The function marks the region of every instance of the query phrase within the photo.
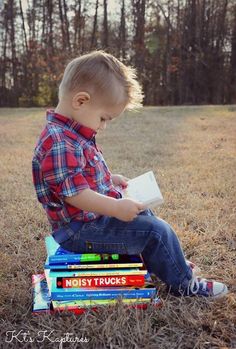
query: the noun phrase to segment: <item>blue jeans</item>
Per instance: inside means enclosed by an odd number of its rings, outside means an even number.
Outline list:
[[[73,221],[66,225],[54,231],[52,235],[57,242],[66,250],[79,253],[107,253],[130,254],[141,254],[148,271],[154,274],[174,290],[184,290],[188,285],[192,277],[192,270],[187,264],[181,247],[178,239],[175,233],[168,223],[161,219],[154,216],[151,210],[146,210],[139,214],[133,221],[125,222],[112,217],[102,216],[95,220],[87,223],[78,221]]]

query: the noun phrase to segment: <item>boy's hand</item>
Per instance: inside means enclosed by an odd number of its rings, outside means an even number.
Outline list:
[[[136,218],[139,213],[146,209],[145,205],[141,203],[135,201],[131,199],[117,199],[117,208],[116,212],[114,216],[118,219],[126,222],[131,221],[135,218]]]
[[[112,181],[115,187],[116,186],[121,186],[122,188],[123,189],[127,188],[128,184],[128,180],[130,180],[122,175],[116,174],[115,174],[113,175],[112,176]]]

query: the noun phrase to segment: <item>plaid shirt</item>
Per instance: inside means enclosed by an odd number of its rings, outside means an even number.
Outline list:
[[[84,189],[88,188],[104,195],[116,198],[120,198],[121,194],[115,189],[111,179],[111,174],[106,164],[101,152],[97,147],[95,140],[95,131],[76,122],[64,116],[57,114],[52,110],[47,110],[47,124],[42,132],[36,145],[32,162],[33,180],[38,199],[42,204],[45,209],[53,230],[73,220],[80,220],[86,222],[93,220],[99,217],[98,213],[85,211],[72,206],[65,202],[64,197],[70,197],[80,193]]]

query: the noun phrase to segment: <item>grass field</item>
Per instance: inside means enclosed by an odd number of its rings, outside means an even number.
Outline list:
[[[173,226],[180,238],[187,258],[199,265],[204,276],[224,281],[228,285],[230,292],[223,300],[212,300],[192,298],[175,298],[167,294],[164,286],[160,284],[160,291],[164,304],[162,309],[150,309],[143,311],[125,308],[119,304],[113,309],[105,309],[98,313],[88,312],[85,316],[77,317],[72,314],[31,316],[31,274],[42,272],[45,258],[44,238],[50,231],[44,212],[36,200],[31,177],[31,158],[36,140],[45,121],[43,109],[0,109],[0,181],[1,243],[0,266],[0,316],[1,348],[59,348],[60,344],[46,339],[42,344],[37,342],[38,331],[54,331],[51,338],[63,338],[66,332],[72,333],[72,337],[88,337],[89,343],[64,343],[62,348],[116,348],[175,349],[236,348],[236,241],[235,200],[236,106],[203,107],[148,107],[137,113],[130,113],[112,121],[104,133],[98,136],[97,142],[102,145],[104,156],[113,173],[121,173],[131,178],[152,169],[157,177],[166,203],[154,212]],[[27,332],[29,336],[21,344],[16,338],[10,343],[6,343],[6,331]]]

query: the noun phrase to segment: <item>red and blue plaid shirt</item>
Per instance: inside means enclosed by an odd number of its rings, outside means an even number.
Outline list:
[[[57,114],[52,109],[47,112],[47,124],[42,132],[36,145],[32,162],[33,180],[38,199],[42,204],[45,209],[53,230],[73,220],[80,220],[86,222],[93,220],[100,216],[94,212],[83,211],[65,202],[64,198],[73,196],[78,194],[83,190],[88,188],[104,195],[116,198],[120,198],[121,194],[115,189],[111,179],[111,174],[101,153],[96,146],[95,138],[96,132],[64,116]]]

